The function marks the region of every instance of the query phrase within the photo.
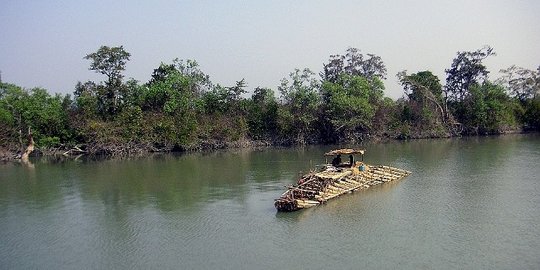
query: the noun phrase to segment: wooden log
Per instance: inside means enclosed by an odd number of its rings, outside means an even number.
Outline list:
[[[293,189],[290,191],[296,191],[306,193],[317,193],[320,191],[312,190],[301,189],[295,188],[297,189]]]
[[[349,183],[345,182],[341,182],[343,183],[338,183],[336,184],[345,189],[348,189],[356,187],[359,185],[358,183],[354,184]]]

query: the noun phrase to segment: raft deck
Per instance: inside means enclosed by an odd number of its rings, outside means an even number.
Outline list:
[[[353,191],[364,189],[387,182],[399,180],[411,174],[411,172],[393,167],[380,165],[376,166],[364,165],[364,171],[359,171],[358,167],[348,168],[342,168],[338,171],[329,170],[316,173],[310,173],[305,175],[299,180],[299,184],[294,186],[289,186],[287,191],[282,194],[280,198],[276,199],[274,204],[278,211],[294,211],[322,204],[328,200]]]

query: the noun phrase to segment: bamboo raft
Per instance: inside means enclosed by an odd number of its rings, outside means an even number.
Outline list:
[[[318,205],[338,196],[358,190],[364,189],[387,182],[399,180],[411,174],[411,172],[402,169],[381,165],[368,165],[363,162],[363,158],[364,150],[344,149],[329,151],[326,156],[346,154],[362,154],[362,162],[353,162],[352,155],[349,164],[344,164],[340,162],[337,164],[326,164],[320,172],[312,172],[302,176],[298,181],[297,185],[291,186],[277,199],[275,200],[274,204],[278,211],[294,211]]]

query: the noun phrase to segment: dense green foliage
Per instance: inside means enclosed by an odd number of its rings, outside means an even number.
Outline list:
[[[496,55],[491,47],[485,46],[484,48],[471,52],[458,52],[451,65],[451,69],[446,69],[447,74],[445,91],[448,101],[463,101],[469,93],[469,89],[475,84],[479,84],[486,80],[489,72],[482,62],[483,60],[492,55]]]
[[[26,138],[27,130],[31,130],[37,143],[41,145],[50,147],[59,145],[62,141],[68,141],[72,139],[72,132],[68,124],[68,118],[69,108],[71,101],[68,96],[63,97],[59,95],[51,96],[43,88],[34,88],[29,90],[23,89],[12,84],[0,83],[0,145],[9,145],[13,143],[26,143]]]
[[[313,140],[312,135],[315,131],[316,127],[317,114],[320,103],[318,92],[320,86],[318,80],[314,77],[314,73],[308,69],[301,71],[297,69],[290,74],[290,80],[283,78],[278,89],[281,94],[283,107],[280,114],[280,127],[283,133],[289,135],[293,143],[298,143],[303,144]]]
[[[423,137],[441,137],[448,136],[448,114],[444,105],[445,101],[442,94],[442,86],[438,78],[429,71],[422,71],[408,76],[405,71],[398,74],[398,78],[404,89],[407,100],[401,101],[402,105],[401,107],[402,113],[400,118],[403,122],[403,131],[401,136],[406,138],[412,135]]]
[[[0,146],[12,151],[18,151],[24,146],[26,133],[31,129],[39,149],[57,147],[65,149],[76,146],[92,153],[106,153],[148,151],[164,151],[224,147],[254,143],[273,144],[296,144],[357,142],[371,138],[417,138],[488,134],[497,134],[520,129],[538,130],[540,126],[540,67],[533,71],[514,66],[502,71],[505,75],[497,81],[489,81],[489,71],[481,62],[495,53],[489,46],[472,52],[458,52],[447,72],[446,85],[441,85],[439,78],[430,71],[420,71],[409,75],[405,70],[397,75],[405,95],[397,101],[384,97],[384,83],[387,71],[381,57],[371,54],[362,54],[358,49],[349,48],[344,55],[331,55],[319,77],[309,69],[296,69],[283,79],[277,91],[257,86],[252,92],[243,78],[231,86],[215,85],[194,60],[173,60],[171,64],[162,63],[154,70],[149,81],[141,83],[132,79],[125,81],[123,73],[131,55],[121,47],[102,47],[83,58],[91,61],[89,69],[107,76],[103,82],[78,82],[75,87],[73,101],[70,96],[50,95],[45,89],[36,88],[28,90],[8,83],[0,83]]]

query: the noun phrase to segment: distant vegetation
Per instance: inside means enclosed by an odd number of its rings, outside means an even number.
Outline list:
[[[382,81],[388,74],[381,57],[371,54],[364,55],[358,49],[350,48],[342,55],[331,55],[322,72],[318,75],[308,69],[296,69],[283,79],[277,90],[259,87],[251,90],[251,97],[247,97],[248,89],[243,79],[230,86],[215,84],[199,67],[196,61],[175,59],[170,63],[163,63],[154,70],[149,81],[124,80],[123,71],[131,56],[123,47],[102,47],[83,58],[90,61],[90,69],[106,76],[103,82],[77,82],[72,96],[52,95],[42,88],[26,89],[7,83],[0,83],[0,152],[21,152],[26,142],[26,132],[31,129],[38,148],[43,152],[76,148],[78,152],[97,154],[125,154],[150,151],[192,150],[252,145],[285,145],[356,142],[373,139],[401,139],[493,134],[525,130],[540,130],[540,69],[530,70],[514,66],[502,71],[504,76],[494,81],[488,79],[488,71],[481,61],[494,55],[493,48],[486,47],[470,52],[458,52],[446,72],[445,84],[430,71],[400,72],[397,76],[404,90],[404,96],[396,101],[384,96],[384,85]]]

